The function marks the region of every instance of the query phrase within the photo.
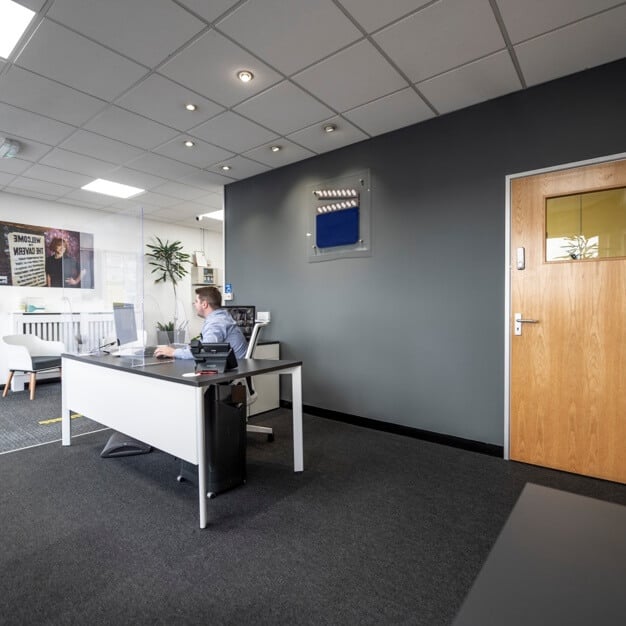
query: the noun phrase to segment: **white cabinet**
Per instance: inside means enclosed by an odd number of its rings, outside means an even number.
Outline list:
[[[278,408],[280,405],[280,395],[279,374],[266,374],[261,376],[253,377],[253,384],[258,394],[258,398],[250,407],[250,416],[254,415]],[[278,360],[280,357],[280,344],[276,342],[271,343],[257,344],[252,358]]]
[[[191,279],[192,285],[197,286],[205,285],[208,286],[218,286],[219,282],[219,273],[217,268],[208,267],[191,266]]]

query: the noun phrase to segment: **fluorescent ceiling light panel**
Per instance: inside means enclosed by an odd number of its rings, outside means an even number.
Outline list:
[[[102,179],[97,179],[82,187],[82,189],[93,192],[116,197],[126,199],[138,195],[146,190]]]
[[[224,217],[224,211],[222,210],[218,210],[213,212],[207,213],[202,215],[203,218],[215,219],[216,220],[223,221]]]
[[[0,58],[7,59],[22,36],[35,14],[35,12],[22,6],[11,0],[0,0]]]

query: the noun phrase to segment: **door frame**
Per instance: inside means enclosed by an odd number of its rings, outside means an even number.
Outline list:
[[[505,180],[505,261],[504,266],[505,278],[504,335],[504,437],[503,456],[504,460],[510,460],[510,376],[511,372],[510,357],[510,326],[511,304],[511,273],[512,269],[511,260],[511,183],[514,179],[592,165],[626,159],[626,152],[580,161],[512,174],[506,175]]]

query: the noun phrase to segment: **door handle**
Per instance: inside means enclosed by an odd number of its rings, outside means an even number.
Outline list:
[[[522,313],[514,313],[514,319],[515,323],[514,326],[514,335],[518,336],[522,336],[522,324],[525,323],[535,324],[539,323],[539,319],[525,319],[522,317]]]

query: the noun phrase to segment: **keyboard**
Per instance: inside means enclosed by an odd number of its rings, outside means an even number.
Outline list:
[[[110,353],[112,356],[116,356],[120,357],[125,356],[148,357],[153,357],[157,346],[146,346],[142,348],[123,348]]]

